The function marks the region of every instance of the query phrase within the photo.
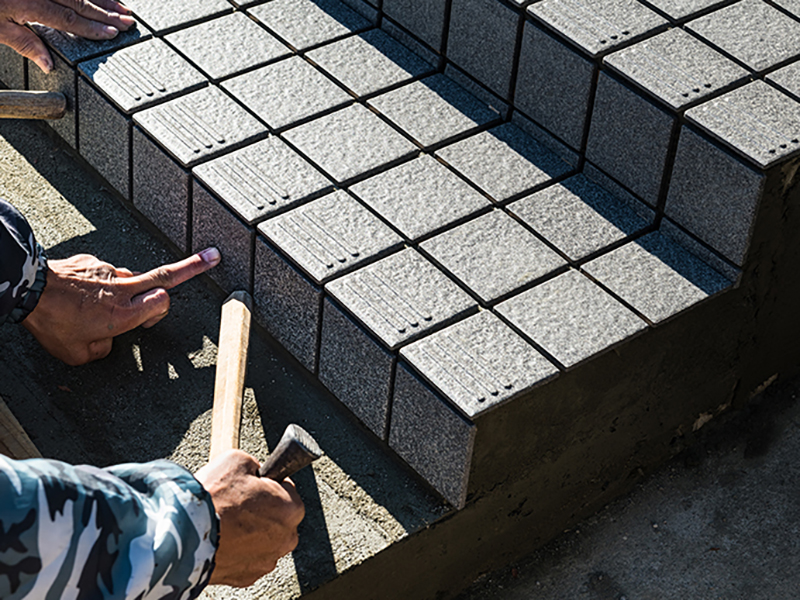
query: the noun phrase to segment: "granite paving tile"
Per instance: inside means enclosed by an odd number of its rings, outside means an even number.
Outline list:
[[[165,39],[176,48],[211,79],[218,80],[291,54],[291,50],[242,12],[237,12],[169,34]]]
[[[351,187],[353,193],[395,227],[409,240],[414,240],[490,206],[490,201],[430,155],[423,155],[418,158],[372,177]]]
[[[800,23],[773,7],[760,0],[744,0],[736,3],[689,22],[684,26],[740,61],[755,72],[760,72],[785,60],[800,55]]]
[[[584,265],[583,270],[624,300],[653,323],[657,324],[687,308],[730,287],[731,282],[698,258],[666,236],[656,231],[620,247]]]
[[[25,79],[24,75],[25,59],[15,51],[8,46],[0,44],[0,80],[8,89],[21,90],[25,90]],[[33,67],[39,69],[34,64]]]
[[[421,248],[431,255],[434,259],[477,295],[481,301],[488,304],[566,265],[565,260],[511,217],[498,209],[436,236],[420,244]]]
[[[410,135],[423,146],[428,147],[492,122],[500,120],[500,115],[444,75],[438,74],[412,83],[372,99],[368,103],[387,117]]]
[[[700,12],[712,9],[723,5],[732,1],[730,0],[648,0],[649,4],[660,10],[674,20],[681,20],[692,16]]]
[[[785,93],[800,101],[800,60],[788,65],[765,76],[765,80],[771,83],[781,89]]]
[[[577,0],[543,0],[529,6],[527,10],[534,17],[593,57],[600,56],[641,36],[666,25],[668,21],[636,0],[598,0],[588,3]]]
[[[765,168],[794,154],[800,149],[800,103],[760,80],[757,80],[687,111],[685,117],[760,167]]]
[[[800,0],[772,0],[773,4],[777,5],[796,17],[800,17]]]
[[[445,61],[444,74],[463,88],[495,110],[505,119],[509,116],[510,106],[508,100],[503,100],[495,93],[491,91],[451,62]]]
[[[153,34],[146,26],[137,22],[135,26],[126,31],[121,32],[113,38],[108,40],[91,40],[38,24],[31,24],[31,27],[38,36],[44,40],[47,46],[54,50],[68,63],[73,66],[82,61],[112,52],[150,38]]]
[[[734,265],[719,253],[700,241],[698,237],[690,233],[684,228],[665,216],[660,222],[659,231],[665,236],[669,238],[693,254],[734,284],[740,281],[742,274],[742,269]]]
[[[298,50],[303,50],[370,27],[370,21],[337,0],[272,0],[246,11],[266,26],[294,48]]]
[[[604,58],[604,63],[636,85],[677,111],[737,81],[742,81],[749,75],[748,71],[681,29],[675,28],[608,55]]]
[[[658,201],[668,149],[673,131],[674,117],[605,73],[600,73],[587,145],[586,158],[627,187],[651,206],[655,206]]]
[[[28,90],[61,92],[66,98],[67,106],[65,115],[61,119],[47,121],[48,125],[66,142],[73,148],[78,149],[76,98],[77,77],[74,70],[59,54],[51,53],[54,66],[50,73],[46,74],[37,66],[27,59],[28,79]]]
[[[444,160],[499,202],[506,200],[529,191],[569,172],[573,168],[566,161],[514,125],[507,123],[478,134],[436,151],[436,155]],[[486,160],[486,156],[492,156],[491,162]]]
[[[383,0],[383,12],[435,50],[440,51],[442,47],[445,20],[446,0]]]
[[[307,57],[322,68],[343,85],[357,95],[362,96],[379,92],[387,88],[436,71],[435,65],[426,61],[405,47],[382,30],[374,29],[355,36],[351,36],[336,42],[308,52]]]
[[[632,197],[619,198],[580,174],[539,191],[508,206],[508,210],[520,218],[574,261],[578,261],[615,243],[639,232],[653,222],[656,213]]]
[[[417,150],[416,146],[395,131],[367,108],[361,105],[353,105],[289,130],[284,133],[287,140],[338,182],[343,182],[400,159],[413,155]]]
[[[567,368],[571,367],[613,346],[645,328],[647,323],[578,271],[571,270],[543,283],[498,305],[496,311]]]
[[[135,17],[143,22],[155,32],[160,33],[234,11],[233,6],[225,0],[189,0],[179,3],[160,0],[126,0],[125,5],[133,11]]]
[[[665,209],[666,214],[737,265],[743,265],[758,203],[765,181],[764,175],[724,152],[689,128],[684,127],[680,138]]]
[[[508,100],[511,80],[517,31],[521,18],[518,12],[494,0],[452,0],[447,47],[447,57],[504,99]]]

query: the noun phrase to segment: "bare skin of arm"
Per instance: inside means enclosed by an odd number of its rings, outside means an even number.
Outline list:
[[[39,66],[42,71],[48,74],[53,67],[52,58],[42,41],[24,24],[34,22],[89,39],[99,40],[110,39],[133,26],[135,22],[129,9],[114,0],[0,0],[0,43],[10,47]]]

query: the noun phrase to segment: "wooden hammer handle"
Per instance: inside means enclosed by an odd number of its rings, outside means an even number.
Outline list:
[[[0,118],[9,119],[60,119],[66,114],[66,97],[61,93],[55,92],[0,90]]]
[[[212,419],[211,445],[209,456],[210,461],[228,450],[238,448],[241,417],[242,399],[249,343],[252,303],[250,295],[242,290],[231,294],[223,304],[219,340]]]

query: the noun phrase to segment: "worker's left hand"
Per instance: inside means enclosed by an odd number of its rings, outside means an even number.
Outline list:
[[[34,310],[24,319],[23,324],[49,353],[70,365],[79,365],[108,356],[112,348],[112,338],[140,326],[150,327],[167,315],[170,303],[168,290],[217,265],[221,256],[214,247],[173,264],[165,265],[144,274],[133,274],[128,269],[117,268],[90,255],[77,255],[67,259],[49,261],[46,285]]]

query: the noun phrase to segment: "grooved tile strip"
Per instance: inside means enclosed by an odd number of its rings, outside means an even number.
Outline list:
[[[314,258],[328,269],[332,269],[335,263],[338,259],[317,239],[292,215],[287,218],[286,222],[281,221],[277,223],[278,227]]]
[[[339,247],[346,254],[356,259],[360,254],[359,250],[353,246],[343,237],[338,237],[321,223],[318,214],[310,207],[305,207],[298,212],[323,236],[329,240],[334,245]],[[347,256],[339,258],[339,262],[343,263],[347,261]]]
[[[400,333],[405,333],[409,327],[415,326],[393,307],[390,302],[373,288],[369,287],[361,280],[366,277],[367,273],[357,273],[354,277],[348,280],[345,285],[360,300],[376,315],[390,326]]]
[[[125,53],[120,53],[114,56],[120,64],[118,66],[113,59],[109,60],[108,64],[112,64],[116,67],[125,68],[130,76],[136,76],[145,86],[149,86],[150,93],[145,94],[149,96],[154,95],[155,91],[162,92],[166,92],[166,86],[153,74],[133,57]]]

